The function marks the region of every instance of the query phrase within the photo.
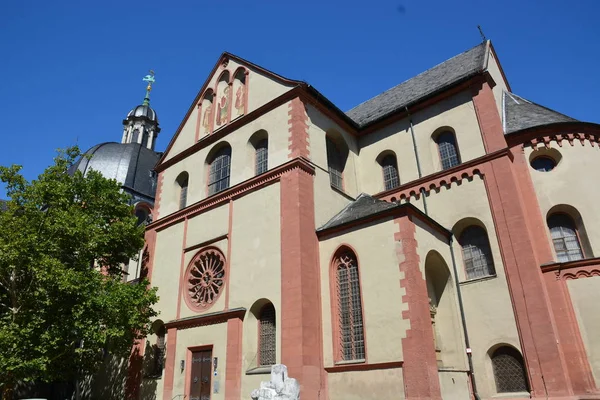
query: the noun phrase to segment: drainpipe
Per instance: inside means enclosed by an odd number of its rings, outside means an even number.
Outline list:
[[[418,178],[422,178],[422,173],[417,148],[412,119],[412,118],[407,106],[405,106],[405,110],[408,116],[409,120],[409,124],[411,135],[416,161],[418,174]],[[423,188],[421,191],[421,196],[423,201],[424,213],[428,216],[427,204],[426,202],[425,191]]]
[[[466,322],[464,309],[459,281],[454,253],[453,248],[453,239],[455,235],[451,234],[449,242],[450,251],[456,289],[459,306],[459,310],[461,318],[462,325],[465,342],[465,347],[467,351],[468,364],[469,368],[470,379],[472,390],[475,400],[479,400],[481,399],[478,393],[475,379],[470,344]]]

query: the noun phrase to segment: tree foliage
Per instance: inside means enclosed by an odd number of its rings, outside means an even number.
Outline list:
[[[122,266],[138,254],[143,245],[143,227],[139,226],[129,203],[129,196],[123,192],[116,181],[104,178],[98,172],[90,171],[84,176],[81,172],[69,172],[81,152],[75,147],[60,152],[52,165],[34,181],[29,182],[21,175],[19,166],[0,167],[0,179],[5,183],[9,199],[0,214],[0,387],[11,388],[16,382],[67,380],[94,372],[101,364],[107,352],[119,356],[128,356],[134,341],[145,336],[149,332],[151,318],[157,315],[152,307],[157,301],[156,290],[148,288],[147,280],[133,285],[123,282]]]

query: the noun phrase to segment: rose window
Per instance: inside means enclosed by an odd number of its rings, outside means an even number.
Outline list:
[[[197,254],[193,259],[188,268],[187,277],[188,304],[195,308],[206,308],[211,306],[216,300],[222,291],[224,285],[225,271],[225,259],[222,253],[216,249],[208,249]]]

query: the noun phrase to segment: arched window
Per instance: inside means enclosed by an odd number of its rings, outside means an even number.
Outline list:
[[[154,375],[160,377],[162,373],[164,367],[165,351],[166,345],[165,341],[166,329],[162,323],[156,332],[157,338],[156,344],[154,350]]]
[[[491,357],[494,376],[496,385],[496,389],[498,393],[506,393],[525,392],[529,391],[527,378],[523,359],[518,350],[508,346],[502,346],[495,350]]]
[[[399,186],[400,186],[400,182],[397,165],[396,158],[393,154],[389,154],[381,159],[380,163],[382,167],[383,172],[384,186],[385,190],[390,190]]]
[[[437,143],[439,155],[442,167],[444,170],[455,166],[461,163],[460,158],[458,150],[454,133],[450,131],[445,131],[436,136],[435,142]]]
[[[494,275],[495,271],[488,238],[487,234],[481,226],[472,225],[463,230],[458,241],[462,249],[467,279],[474,279]]]
[[[260,175],[268,170],[268,139],[263,139],[256,143],[255,148],[255,174]]]
[[[259,319],[259,366],[268,366],[276,364],[276,319],[274,306],[270,303],[268,303],[261,309]]]
[[[213,159],[210,163],[210,168],[208,190],[208,194],[212,195],[228,188],[230,181],[231,151],[231,147],[227,145],[228,146],[223,147],[215,154]]]
[[[576,227],[571,217],[563,213],[557,213],[549,216],[547,221],[556,254],[559,262],[565,262],[579,260],[584,258]]]
[[[348,249],[343,249],[335,258],[334,263],[337,304],[338,342],[338,353],[337,358],[342,361],[349,360],[360,360],[365,358],[365,349],[363,319],[360,288],[357,259],[354,253]]]
[[[186,207],[187,203],[188,184],[189,176],[187,172],[183,172],[177,177],[176,181],[179,186],[179,209],[182,209]]]
[[[335,143],[328,136],[326,139],[327,157],[328,167],[330,178],[330,183],[335,189],[343,190],[343,171],[345,162],[343,153]]]

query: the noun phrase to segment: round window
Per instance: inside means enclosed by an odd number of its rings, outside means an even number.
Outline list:
[[[209,248],[200,252],[194,256],[189,265],[186,272],[186,286],[187,296],[185,296],[186,302],[191,309],[200,310],[206,309],[213,305],[223,290],[225,281],[225,258],[221,252],[215,248]]]
[[[557,163],[556,162],[553,158],[546,156],[541,156],[534,158],[531,162],[531,167],[538,171],[545,172],[551,171],[552,170],[556,167]]]

